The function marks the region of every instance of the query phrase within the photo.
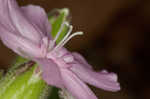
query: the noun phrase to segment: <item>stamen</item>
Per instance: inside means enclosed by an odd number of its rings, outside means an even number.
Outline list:
[[[69,25],[67,24],[69,23],[65,22],[63,23],[62,23],[60,28],[57,34],[54,39],[50,42],[49,49],[52,49],[54,46],[56,41],[60,35],[65,25]]]
[[[70,27],[68,23],[67,25],[69,26],[69,30],[67,34],[65,36],[58,44],[54,49],[55,49],[63,43],[68,37],[71,33],[73,28],[73,26],[71,24]]]
[[[53,41],[53,42],[57,42],[56,41],[60,35],[66,23],[66,25],[68,25],[65,21],[61,26],[58,32]]]
[[[74,26],[70,25],[69,30],[67,34],[65,36],[60,42],[58,45],[59,46],[60,45],[68,38],[72,31],[73,27]]]
[[[74,33],[67,38],[62,42],[58,44],[55,48],[56,49],[58,49],[64,46],[69,40],[75,36],[79,35],[83,35],[83,32],[76,32]]]

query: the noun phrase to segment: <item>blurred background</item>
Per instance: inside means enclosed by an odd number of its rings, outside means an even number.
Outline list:
[[[150,1],[148,0],[31,0],[17,0],[21,6],[23,5],[32,4],[39,5],[45,9],[47,13],[48,12],[55,8],[62,8],[66,7],[70,9],[72,18],[72,23],[74,27],[74,31],[84,31],[84,36],[75,37],[65,46],[72,51],[77,51],[81,53],[96,70],[107,69],[111,72],[117,73],[119,77],[119,82],[121,83],[122,89],[121,91],[116,93],[108,92],[92,87],[91,87],[96,94],[96,95],[100,97],[99,99],[150,99],[150,72],[149,68],[150,56],[150,47],[149,43],[150,39]],[[16,55],[12,51],[7,48],[0,42],[0,49],[1,53],[0,58],[0,68],[7,69],[12,61]]]

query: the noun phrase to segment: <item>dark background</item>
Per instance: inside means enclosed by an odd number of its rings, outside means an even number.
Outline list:
[[[48,12],[55,8],[62,8],[66,7],[70,9],[72,18],[72,23],[74,27],[74,31],[84,31],[84,36],[76,37],[71,40],[71,41],[65,46],[72,51],[77,51],[81,53],[93,66],[96,70],[100,70],[105,68],[118,74],[120,83],[121,83],[122,89],[121,91],[116,93],[108,92],[95,88],[91,87],[100,98],[98,99],[150,99],[150,74],[149,70],[150,54],[150,45],[149,47],[150,36],[149,32],[150,32],[150,0],[31,0],[18,0],[19,4],[21,5],[34,4],[39,5],[44,8]],[[4,45],[0,44],[0,49],[1,53],[0,58],[0,67],[6,69],[10,66],[10,62],[15,58],[15,54],[11,50],[7,49]]]

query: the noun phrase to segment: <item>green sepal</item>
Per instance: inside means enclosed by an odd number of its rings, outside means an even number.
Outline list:
[[[29,60],[20,56],[17,56],[13,62],[12,65],[8,70],[8,72],[14,71],[17,67],[18,69],[20,65],[21,66],[23,64],[27,63]]]
[[[37,64],[29,65],[25,63],[29,61],[21,57],[18,57],[14,65],[13,64],[13,68],[9,69],[9,70],[5,76],[0,80],[0,89],[1,87],[0,94],[0,99],[45,99],[48,95],[48,93],[50,89],[50,87],[41,79],[40,74],[41,74],[39,70],[39,72],[36,72],[38,67]]]
[[[51,34],[53,38],[54,38],[59,31],[61,26],[64,22],[67,22],[69,25],[69,18],[68,20],[69,16],[69,9],[65,8],[63,9],[56,9],[49,13],[48,16],[49,20],[51,24],[52,28]],[[61,33],[59,37],[56,41],[56,43],[59,43],[61,41],[68,31],[69,27],[66,25],[64,25],[64,26]]]

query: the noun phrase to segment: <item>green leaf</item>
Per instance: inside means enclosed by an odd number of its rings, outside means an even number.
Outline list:
[[[69,15],[69,9],[65,8],[63,9],[56,9],[51,12],[48,14],[49,20],[52,26],[52,29],[51,34],[53,38],[56,36],[59,31],[61,26],[64,22],[68,22],[69,23],[68,17]],[[57,43],[59,43],[61,41],[68,31],[68,29],[69,29],[67,25],[65,25],[64,28],[63,28],[61,33],[59,37],[56,42]]]

